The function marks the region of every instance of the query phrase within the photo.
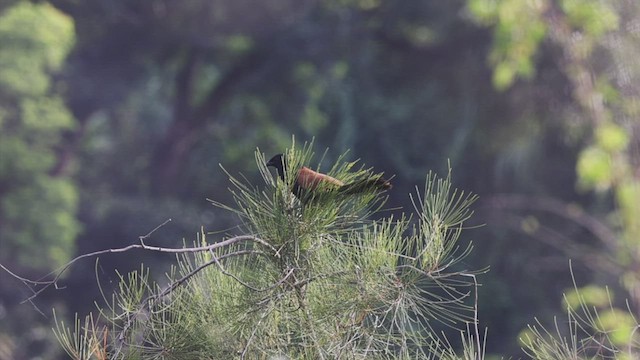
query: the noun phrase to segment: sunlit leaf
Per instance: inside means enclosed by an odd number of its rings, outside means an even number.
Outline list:
[[[598,145],[604,150],[610,152],[617,152],[625,149],[629,142],[629,134],[620,126],[612,122],[608,122],[599,126],[596,131],[596,137]]]
[[[612,170],[612,165],[610,155],[602,149],[595,147],[590,147],[582,151],[582,152],[579,156],[577,164],[577,171],[579,178],[579,184],[584,187],[589,188],[608,188],[611,182]]]

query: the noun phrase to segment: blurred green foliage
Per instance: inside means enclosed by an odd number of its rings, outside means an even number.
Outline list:
[[[617,159],[618,155],[626,151],[629,140],[629,136],[625,130],[614,123],[608,122],[601,125],[595,129],[594,139],[594,143],[583,150],[578,158],[577,167],[579,186],[584,189],[589,189],[608,190],[616,180],[617,177],[624,176],[623,173],[628,172],[626,161],[622,159]]]
[[[64,61],[74,42],[73,20],[48,4],[34,4],[27,2],[18,2],[0,15],[0,111],[1,117],[0,130],[0,260],[6,263],[33,268],[52,269],[63,264],[70,259],[80,227],[77,215],[78,196],[76,186],[67,174],[56,174],[54,169],[58,160],[56,154],[65,132],[73,130],[75,121],[56,87],[53,75],[60,71]]]
[[[493,82],[497,88],[503,90],[512,85],[517,77],[531,78],[535,73],[534,55],[547,30],[545,25],[540,17],[545,9],[545,1],[509,0],[502,1],[488,0],[469,0],[469,8],[472,13],[482,24],[495,26],[494,41],[489,59],[491,64],[494,68]]]
[[[614,7],[605,2],[590,0],[561,0],[560,6],[568,19],[568,24],[577,29],[582,31],[587,35],[596,37],[604,35],[608,31],[616,30],[619,25],[619,17]]]
[[[66,263],[73,255],[77,238],[81,228],[78,212],[79,199],[77,186],[69,171],[58,171],[61,160],[60,151],[67,134],[76,129],[76,120],[66,105],[64,86],[58,78],[75,43],[74,23],[72,18],[47,3],[33,3],[26,1],[5,2],[0,9],[0,263],[30,277],[37,277]],[[16,288],[20,283],[3,274],[0,283],[0,358],[7,359],[31,358],[37,354],[47,354],[49,359],[60,353],[50,332],[48,321],[32,308],[18,305],[28,294],[21,288]]]
[[[25,97],[36,97],[44,95],[51,88],[51,76],[53,72],[59,71],[68,53],[71,49],[75,39],[72,19],[47,3],[41,4],[32,4],[23,0],[4,10],[0,24],[0,36],[3,40],[3,45],[0,51],[0,63],[2,67],[0,74],[0,85],[3,89],[4,96]]]

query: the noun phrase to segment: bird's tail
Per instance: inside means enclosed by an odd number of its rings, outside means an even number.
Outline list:
[[[361,180],[341,186],[338,191],[339,193],[347,195],[373,191],[381,191],[391,189],[392,187],[391,183],[380,176],[370,178]]]

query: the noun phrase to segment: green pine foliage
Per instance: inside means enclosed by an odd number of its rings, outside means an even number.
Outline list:
[[[291,191],[295,170],[304,164],[311,164],[313,155],[310,144],[299,148],[293,147],[286,152],[289,170],[283,182],[268,171],[263,153],[256,152],[256,159],[264,184],[257,186],[230,175],[235,205],[212,204],[237,213],[241,223],[241,234],[230,234],[226,242],[243,236],[245,240],[209,251],[196,251],[178,256],[176,268],[168,275],[169,285],[162,287],[151,282],[145,269],[120,278],[120,289],[108,306],[100,311],[100,321],[86,320],[93,330],[86,332],[77,319],[76,332],[61,325],[56,331],[61,343],[73,359],[153,359],[420,359],[451,358],[479,359],[483,357],[478,333],[475,272],[462,269],[459,262],[471,249],[458,243],[465,222],[472,214],[470,207],[477,197],[452,189],[449,175],[441,180],[431,174],[427,177],[425,190],[414,195],[415,215],[383,216],[385,195],[371,191],[348,197],[328,188],[318,190],[320,194],[302,203]],[[374,176],[371,170],[341,157],[326,173],[347,183]],[[449,341],[435,328],[437,324],[459,329],[465,353],[457,355]],[[206,249],[210,244],[206,234],[202,232],[194,249]]]

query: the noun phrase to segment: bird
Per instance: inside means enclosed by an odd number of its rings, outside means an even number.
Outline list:
[[[353,195],[370,191],[377,192],[387,190],[392,188],[392,184],[387,180],[383,179],[381,175],[372,175],[371,177],[346,184],[342,181],[328,175],[312,170],[303,165],[297,172],[292,191],[297,198],[303,202],[307,202],[311,198],[316,198],[319,192],[328,193],[334,192],[340,195]],[[289,170],[287,167],[287,162],[283,154],[275,154],[266,164],[266,166],[275,168],[279,177],[285,182],[285,173]]]

